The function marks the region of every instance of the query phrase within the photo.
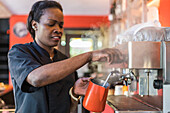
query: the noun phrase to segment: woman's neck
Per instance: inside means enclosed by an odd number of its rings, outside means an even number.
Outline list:
[[[47,49],[46,49],[50,56],[51,57],[53,58],[54,56],[54,47],[52,47]]]
[[[49,53],[50,57],[53,57],[54,55],[54,47],[49,47],[45,46],[40,43],[36,42],[40,47],[44,49]]]

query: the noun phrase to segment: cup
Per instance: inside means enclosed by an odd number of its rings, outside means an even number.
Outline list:
[[[106,103],[107,95],[108,95],[109,83],[106,83],[105,87],[101,86],[104,84],[104,80],[97,79],[93,79],[89,82],[89,86],[88,86],[83,102],[84,109],[85,108],[90,111],[93,112],[100,112],[104,111]]]
[[[114,95],[123,95],[123,85],[117,85],[116,84],[115,89]]]

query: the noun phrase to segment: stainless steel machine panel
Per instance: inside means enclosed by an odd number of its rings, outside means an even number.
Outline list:
[[[120,45],[116,47],[117,49],[121,51],[121,52],[124,56],[124,60],[123,61],[116,64],[113,64],[112,67],[117,68],[125,68],[146,69],[158,69],[162,68],[161,59],[161,42],[150,42],[144,41],[146,42],[128,42]]]
[[[163,90],[164,88],[163,95],[163,113],[170,113],[170,85],[163,85]]]
[[[162,46],[163,56],[162,55],[163,59],[163,72],[164,80],[164,84],[170,84],[170,42],[162,42]]]
[[[129,63],[128,67],[131,68],[136,68],[134,69],[140,68],[151,69],[149,68],[153,69],[157,69],[161,68],[160,60],[160,56],[161,42],[129,42],[128,45],[129,59]]]
[[[162,46],[163,56],[162,55],[163,61],[163,77],[164,81],[163,88],[163,113],[169,113],[170,111],[170,42],[162,42]]]

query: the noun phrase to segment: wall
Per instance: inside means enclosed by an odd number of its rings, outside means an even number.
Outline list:
[[[169,13],[170,9],[170,0],[160,0],[159,14],[159,19],[161,23],[162,26],[165,27],[170,27],[170,11]]]

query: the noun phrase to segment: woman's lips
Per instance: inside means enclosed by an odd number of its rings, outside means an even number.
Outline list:
[[[59,37],[55,36],[57,37],[53,37],[51,38],[57,41],[61,40],[60,39],[60,37]]]

